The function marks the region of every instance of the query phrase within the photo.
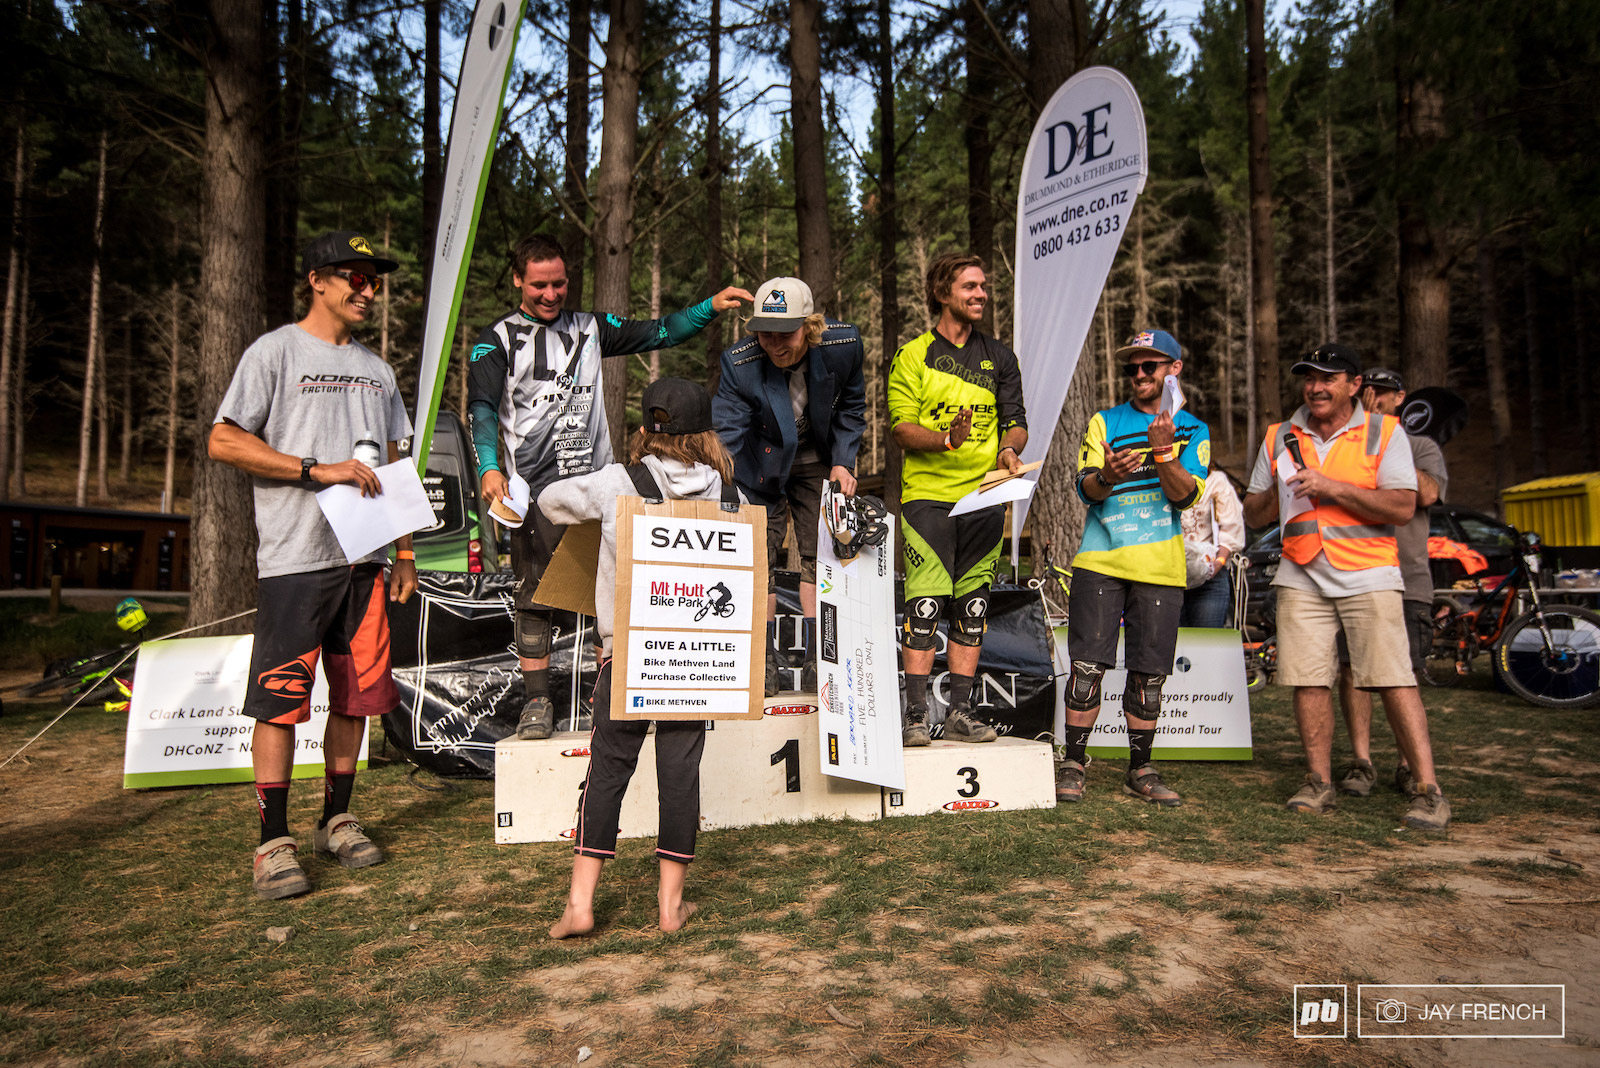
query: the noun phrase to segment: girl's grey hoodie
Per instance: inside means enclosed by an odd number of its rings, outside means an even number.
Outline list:
[[[623,465],[613,463],[596,472],[559,481],[545,488],[538,496],[538,506],[552,523],[564,526],[595,520],[601,521],[602,543],[595,582],[596,628],[602,639],[605,658],[611,657],[614,609],[616,538],[616,502],[619,495],[638,496],[637,490]],[[646,454],[643,459],[664,494],[671,499],[721,499],[722,481],[715,469],[703,464],[690,464]],[[748,503],[741,492],[740,501]]]

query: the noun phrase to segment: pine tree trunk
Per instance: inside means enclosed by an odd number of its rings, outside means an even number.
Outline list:
[[[265,149],[259,114],[263,92],[259,0],[207,0],[213,35],[206,50],[206,130],[202,196],[203,216],[199,298],[201,313],[195,420],[190,625],[205,623],[254,607],[256,586],[243,577],[255,574],[256,531],[248,476],[235,468],[205,459],[210,420],[219,406],[243,351],[263,329],[262,277],[265,231],[262,192]],[[249,618],[228,624],[217,632],[234,633],[249,629]]]
[[[1056,90],[1089,61],[1089,17],[1084,0],[1028,0],[1028,91],[1031,109],[1031,118],[1035,120]]]
[[[98,387],[95,404],[97,431],[96,497],[103,501],[109,498],[107,479],[108,442],[110,430],[109,371],[105,338],[106,331],[102,330],[99,354]]]
[[[182,345],[182,330],[181,297],[177,281],[172,281],[168,296],[169,344],[168,386],[166,408],[166,431],[162,498],[164,511],[173,512],[177,511],[175,489],[176,456],[179,420],[179,386]]]
[[[1426,157],[1445,137],[1444,94],[1426,79],[1419,50],[1428,46],[1414,38],[1423,32],[1411,29],[1408,13],[1414,0],[1395,0],[1393,18],[1397,28],[1396,67],[1397,116],[1396,137],[1396,198],[1399,244],[1398,307],[1400,332],[1399,349],[1402,376],[1410,389],[1446,385],[1448,366],[1449,292],[1450,257],[1442,229],[1430,217],[1426,188],[1435,179]]]
[[[1224,286],[1224,341],[1222,356],[1218,361],[1218,389],[1221,419],[1226,446],[1231,454],[1235,441],[1231,369],[1233,358],[1233,303],[1232,272],[1229,271]]]
[[[589,168],[590,73],[589,54],[591,27],[590,0],[569,0],[566,106],[566,132],[564,178],[564,196],[576,216],[564,218],[560,238],[569,275],[569,283],[566,308],[579,309],[582,305],[587,246],[587,184]]]
[[[1246,0],[1247,36],[1247,96],[1249,156],[1249,200],[1251,219],[1251,255],[1253,288],[1254,348],[1252,355],[1256,385],[1255,409],[1268,423],[1277,421],[1281,411],[1281,390],[1278,354],[1278,318],[1275,291],[1275,270],[1270,161],[1267,66],[1264,20],[1264,0]]]
[[[441,104],[442,67],[440,38],[443,0],[421,0],[424,19],[422,166],[423,285],[425,292],[432,265],[442,197]]]
[[[130,476],[130,466],[132,449],[134,412],[133,407],[133,324],[131,315],[125,318],[124,348],[121,372],[122,384],[121,425],[120,450],[118,470],[119,483],[126,489]]]
[[[1572,329],[1572,363],[1576,370],[1577,428],[1574,452],[1578,461],[1577,470],[1592,470],[1597,462],[1596,424],[1595,395],[1597,386],[1594,366],[1589,358],[1588,326],[1581,270],[1573,270],[1570,275],[1573,314]]]
[[[1493,434],[1497,491],[1514,483],[1514,462],[1510,451],[1511,424],[1494,250],[1492,239],[1486,236],[1477,243],[1477,267],[1485,359],[1486,385],[1489,395]]]
[[[878,389],[873,401],[874,407],[888,413],[888,373],[897,350],[901,326],[898,287],[899,273],[895,91],[892,7],[890,0],[877,0],[877,47],[876,51],[879,122],[879,163],[877,235],[881,322],[880,373],[875,378]],[[901,505],[900,482],[904,454],[889,430],[886,437],[884,501],[897,516]],[[969,127],[969,184],[974,174],[971,135]],[[982,224],[978,216],[971,216],[975,234]],[[974,203],[969,190],[968,207]]]
[[[1265,430],[1258,421],[1257,390],[1258,386],[1257,377],[1254,372],[1255,332],[1255,294],[1251,231],[1251,218],[1247,211],[1244,220],[1245,233],[1244,262],[1245,285],[1243,293],[1245,304],[1244,331],[1245,362],[1246,450],[1247,464],[1253,467],[1256,450],[1261,442],[1260,431]]]
[[[1544,409],[1543,368],[1541,361],[1539,325],[1537,307],[1536,265],[1532,239],[1525,235],[1522,248],[1528,407],[1528,428],[1532,454],[1532,475],[1536,478],[1547,476],[1549,468]]]
[[[1324,200],[1325,214],[1325,241],[1324,252],[1326,340],[1330,342],[1338,342],[1338,318],[1337,309],[1334,211],[1333,158],[1331,124],[1324,120],[1325,146]]]
[[[13,189],[13,207],[3,315],[0,325],[0,407],[0,500],[8,495],[7,475],[10,470],[10,458],[12,377],[15,368],[20,362],[14,355],[15,340],[21,331],[16,328],[19,317],[17,301],[21,270],[22,216],[26,149],[25,144],[25,128],[19,118],[16,144]]]
[[[705,290],[708,294],[718,292],[724,285],[725,261],[723,246],[722,137],[721,101],[721,0],[710,0],[707,41],[708,45],[707,88],[705,98],[706,136],[704,146],[706,165],[704,186],[706,198],[706,219],[705,230],[707,279]],[[707,390],[713,394],[717,391],[720,379],[720,354],[724,346],[723,322],[719,316],[706,327],[705,361]]]
[[[601,313],[627,314],[634,228],[633,169],[635,164],[644,0],[610,0],[610,20],[602,82],[602,137],[597,194],[597,216],[594,230],[595,250],[595,309]],[[627,361],[615,361],[603,374],[605,405],[613,448],[621,451],[626,440]]]
[[[837,311],[828,211],[825,160],[827,145],[823,119],[821,89],[821,0],[791,0],[789,54],[795,205],[797,227],[799,276],[811,287],[818,309],[834,315]]]
[[[1145,266],[1144,225],[1144,212],[1142,204],[1135,200],[1134,211],[1134,234],[1133,265],[1135,284],[1135,330],[1144,330],[1152,328],[1150,303],[1147,285],[1147,272]]]
[[[381,314],[380,327],[380,358],[386,363],[390,362],[390,308],[391,287],[386,285],[380,297]],[[383,254],[391,257],[391,215],[386,212],[384,220],[384,235]]]
[[[75,502],[78,507],[87,506],[88,478],[97,387],[98,353],[101,347],[102,254],[104,234],[104,214],[106,179],[107,134],[102,130],[99,146],[99,159],[95,215],[93,229],[93,254],[90,278],[89,316],[85,374],[79,440],[79,458]]]
[[[27,494],[25,474],[24,452],[26,420],[26,379],[28,346],[30,327],[29,313],[30,295],[30,262],[25,245],[23,252],[15,347],[14,388],[9,401],[11,407],[12,421],[10,482],[13,497],[22,498]]]
[[[967,80],[964,136],[967,155],[967,209],[971,251],[982,259],[986,271],[993,273],[996,266],[994,247],[995,227],[992,167],[993,146],[991,129],[994,98],[999,89],[990,52],[993,46],[982,6],[985,0],[967,0],[962,9],[964,55]],[[995,302],[992,298],[986,306],[980,329],[993,336],[995,329]],[[880,83],[880,115],[892,111],[893,79],[886,90]],[[880,51],[887,56],[890,49],[888,29],[880,31]],[[888,23],[889,0],[879,0],[880,22]],[[891,71],[886,59],[883,73]]]
[[[651,246],[650,281],[650,318],[660,319],[662,307],[662,221],[658,219],[652,231]],[[648,374],[650,383],[658,380],[661,374],[660,351],[657,349],[650,352]]]

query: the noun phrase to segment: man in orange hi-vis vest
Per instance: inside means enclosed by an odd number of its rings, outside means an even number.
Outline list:
[[[1276,577],[1280,681],[1293,686],[1296,718],[1309,769],[1305,783],[1288,802],[1289,809],[1320,814],[1336,807],[1338,794],[1332,782],[1333,686],[1339,677],[1335,639],[1342,629],[1349,649],[1353,684],[1359,689],[1378,692],[1416,785],[1405,820],[1413,828],[1441,831],[1448,827],[1451,810],[1436,782],[1425,714],[1412,671],[1404,616],[1396,528],[1415,514],[1417,482],[1411,448],[1395,417],[1367,411],[1356,401],[1362,384],[1359,356],[1347,346],[1327,343],[1296,363],[1291,372],[1302,375],[1304,404],[1285,422],[1268,427],[1243,504],[1247,524],[1257,528],[1279,518],[1283,532],[1283,555]]]

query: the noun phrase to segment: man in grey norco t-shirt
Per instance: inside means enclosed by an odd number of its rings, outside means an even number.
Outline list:
[[[365,321],[394,261],[375,256],[369,242],[354,232],[333,232],[315,239],[303,252],[301,298],[309,305],[305,319],[262,336],[244,353],[211,428],[208,456],[252,474],[258,536],[258,608],[243,712],[256,720],[251,747],[261,831],[253,867],[254,890],[263,899],[290,897],[310,890],[287,824],[287,799],[296,742],[294,725],[310,719],[310,697],[319,662],[329,685],[330,712],[323,740],[326,775],[323,816],[314,833],[315,848],[353,869],[380,863],[384,855],[347,809],[368,718],[389,712],[399,701],[390,670],[383,551],[352,562],[345,557],[316,500],[316,491],[329,485],[353,485],[370,497],[383,491],[374,470],[354,455],[357,442],[387,443],[388,460],[398,458],[398,441],[412,432],[391,368],[350,336],[353,326]],[[404,602],[416,587],[414,557],[408,535],[399,539],[389,595]]]
[[[1403,606],[1413,665],[1419,673],[1433,638],[1432,617],[1433,585],[1427,547],[1430,525],[1429,507],[1446,500],[1448,477],[1441,447],[1429,437],[1407,433],[1417,480],[1417,509],[1411,520],[1395,530],[1403,584]],[[1349,796],[1367,796],[1377,778],[1370,754],[1371,693],[1354,688],[1341,634],[1340,700],[1351,741],[1353,759],[1340,772],[1335,782],[1340,792]],[[1388,368],[1375,368],[1364,373],[1361,401],[1364,408],[1385,415],[1398,415],[1407,395],[1401,376]],[[1392,781],[1403,794],[1411,791],[1412,775],[1402,752]]]

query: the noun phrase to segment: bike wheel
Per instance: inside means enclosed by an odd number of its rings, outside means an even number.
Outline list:
[[[1494,661],[1510,691],[1538,706],[1553,708],[1582,708],[1600,700],[1600,615],[1580,607],[1550,606],[1525,613],[1510,624],[1493,650]],[[1550,634],[1551,646],[1547,649],[1540,625],[1541,617]]]

